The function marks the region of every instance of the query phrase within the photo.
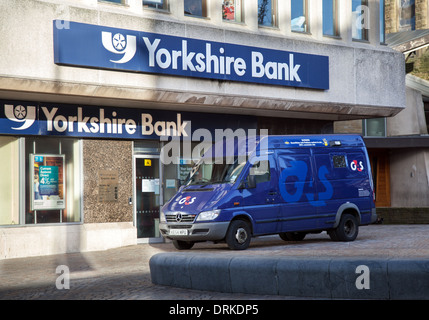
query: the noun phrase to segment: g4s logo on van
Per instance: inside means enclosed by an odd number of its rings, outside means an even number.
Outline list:
[[[304,187],[307,186],[306,190],[309,191],[313,190],[314,186],[312,181],[306,181],[308,170],[308,166],[306,162],[297,160],[299,161],[291,161],[288,167],[281,172],[279,180],[279,185],[280,193],[284,200],[289,203],[299,202],[304,192]],[[325,200],[331,199],[333,195],[333,188],[331,183],[325,177],[329,172],[326,166],[321,166],[318,171],[318,176],[319,180],[323,185],[325,189],[324,191],[317,193],[317,199],[315,199],[315,194],[311,192],[304,193],[307,200],[312,206],[317,207],[325,206],[326,204]],[[286,186],[291,185],[290,181],[295,181],[292,188]]]
[[[352,171],[356,171],[361,172],[364,170],[363,162],[361,161],[358,162],[357,160],[353,160],[350,164],[350,167]]]
[[[185,197],[181,199],[180,199],[178,203],[181,204],[189,205],[193,203],[196,199],[196,197],[186,196],[188,197]]]

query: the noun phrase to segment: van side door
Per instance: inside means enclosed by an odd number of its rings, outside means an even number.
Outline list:
[[[278,187],[278,177],[276,167],[276,163],[273,155],[269,155],[265,160],[255,160],[250,159],[251,164],[244,176],[245,186],[242,190],[242,196],[243,208],[252,218],[254,222],[254,228],[253,232],[255,235],[260,234],[270,234],[278,232],[279,204],[280,198]]]
[[[282,222],[281,225],[281,232],[300,231],[315,229],[317,228],[317,214],[316,207],[311,204],[315,199],[315,192],[314,167],[311,155],[311,150],[306,148],[300,149],[276,150],[279,174],[279,189],[282,202],[280,212]]]

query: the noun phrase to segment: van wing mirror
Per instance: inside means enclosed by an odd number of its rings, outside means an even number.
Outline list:
[[[248,175],[247,178],[241,181],[238,187],[238,189],[247,189],[254,188],[256,187],[256,183],[255,176],[253,175]]]
[[[255,175],[251,175],[249,174],[247,178],[247,188],[255,188],[256,186],[256,177]]]

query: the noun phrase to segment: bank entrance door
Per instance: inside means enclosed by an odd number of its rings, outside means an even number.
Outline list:
[[[160,208],[163,203],[162,180],[162,173],[159,155],[140,155],[134,157],[135,179],[135,189],[134,193],[135,197],[135,222],[137,230],[137,237],[139,243],[157,242],[162,240],[159,233],[159,226]]]

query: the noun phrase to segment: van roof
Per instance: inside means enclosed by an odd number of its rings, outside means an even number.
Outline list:
[[[268,149],[298,148],[313,147],[311,148],[318,147],[364,147],[365,145],[361,136],[353,134],[329,134],[327,135],[320,134],[316,135],[282,135],[261,137],[258,147],[259,150]]]
[[[210,157],[242,155],[249,155],[255,151],[270,149],[304,148],[327,147],[337,148],[340,147],[364,147],[365,145],[361,136],[352,134],[320,134],[316,135],[284,135],[262,136],[252,136],[233,139],[222,140],[216,143],[211,147],[210,152],[206,152],[203,158]]]

